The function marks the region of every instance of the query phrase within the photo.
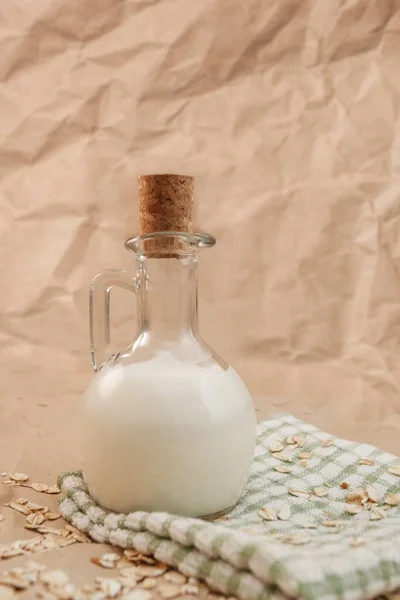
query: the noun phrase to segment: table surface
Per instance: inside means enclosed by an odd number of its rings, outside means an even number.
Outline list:
[[[4,393],[1,398],[0,441],[0,470],[8,473],[19,472],[28,474],[31,481],[54,483],[59,472],[80,467],[80,439],[79,416],[80,395],[87,382],[87,372],[75,373],[72,383],[69,369],[48,369],[52,377],[45,380],[38,364],[36,369],[34,363],[30,374],[16,368],[9,373],[8,389],[12,390],[12,398]],[[344,416],[327,409],[314,414],[307,414],[307,409],[298,399],[260,397],[255,399],[257,418],[261,420],[280,412],[290,412],[340,436],[376,444],[389,451],[400,453],[400,441],[394,430],[390,436],[387,430],[381,432],[374,422],[367,419],[362,424],[348,421]],[[91,583],[96,576],[111,577],[117,572],[96,565],[90,560],[110,550],[107,546],[87,543],[76,543],[67,547],[35,554],[28,558],[54,569],[60,569],[68,574],[73,584],[80,585]],[[8,544],[16,540],[31,538],[36,533],[24,529],[25,516],[3,505],[20,496],[47,506],[56,512],[58,497],[36,492],[30,489],[0,485],[0,513],[4,518],[0,525],[0,544]],[[0,561],[0,574],[26,563],[28,557],[17,557]],[[22,599],[36,597],[37,587],[33,587],[19,594]],[[197,596],[203,597],[210,594],[203,584]],[[54,526],[61,527],[65,524],[60,519],[54,522]],[[53,390],[65,390],[60,393]]]

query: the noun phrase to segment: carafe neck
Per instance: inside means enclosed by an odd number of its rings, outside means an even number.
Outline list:
[[[144,334],[149,334],[153,340],[174,341],[187,337],[191,337],[196,334],[198,326],[197,301],[197,253],[189,255],[170,257],[137,257],[137,280],[139,291],[139,333]]]

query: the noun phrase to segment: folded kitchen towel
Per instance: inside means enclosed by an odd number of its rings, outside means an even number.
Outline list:
[[[101,508],[91,499],[80,472],[64,473],[58,480],[64,495],[59,507],[62,515],[76,527],[90,535],[93,540],[150,554],[187,575],[199,578],[224,594],[234,595],[244,600],[283,600],[288,597],[309,600],[353,600],[373,598],[400,587],[400,503],[400,459],[369,445],[338,439],[290,415],[282,415],[259,424],[257,446],[249,480],[240,502],[228,517],[212,522],[160,513],[135,512],[128,515],[115,514]]]

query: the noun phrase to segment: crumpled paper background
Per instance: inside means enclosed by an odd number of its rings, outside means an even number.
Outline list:
[[[399,454],[400,400],[400,238],[399,234],[400,190],[400,10],[391,0],[314,0],[232,1],[140,0],[13,0],[0,6],[0,363],[1,381],[0,454],[4,470],[22,469],[44,478],[67,468],[79,468],[78,402],[91,376],[88,348],[88,287],[94,274],[106,268],[132,268],[132,259],[122,246],[125,239],[137,232],[136,174],[172,171],[197,175],[197,227],[218,237],[217,247],[202,254],[200,299],[202,335],[241,373],[255,397],[260,419],[276,411],[289,411],[339,435],[372,442]],[[114,342],[118,348],[131,339],[135,300],[121,291],[114,298]]]

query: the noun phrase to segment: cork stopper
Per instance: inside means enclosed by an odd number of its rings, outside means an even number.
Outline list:
[[[172,231],[192,232],[193,193],[194,189],[194,178],[190,176],[170,174],[161,174],[159,175],[150,175],[138,176],[139,212],[139,227],[140,235],[156,232]]]

